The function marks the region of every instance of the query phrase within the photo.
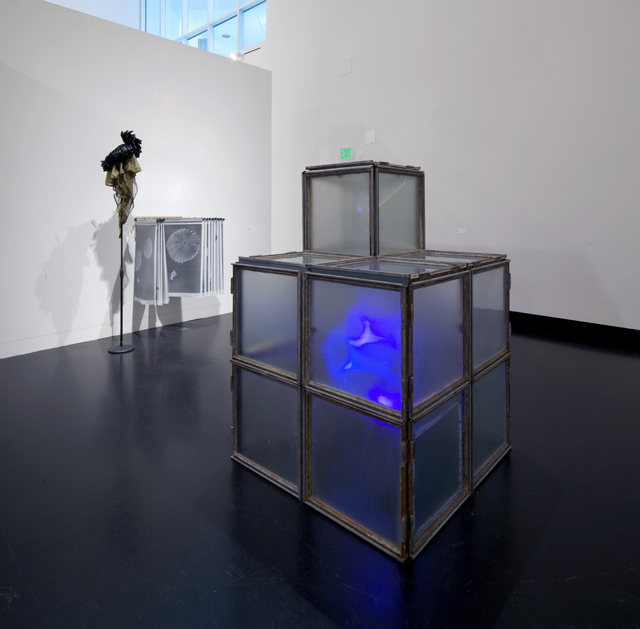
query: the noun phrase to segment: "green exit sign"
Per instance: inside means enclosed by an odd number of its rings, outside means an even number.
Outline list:
[[[354,157],[354,147],[344,147],[339,149],[340,151],[340,160],[344,160],[353,159]]]

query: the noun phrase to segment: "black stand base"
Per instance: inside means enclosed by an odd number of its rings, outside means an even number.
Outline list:
[[[108,349],[108,353],[115,354],[121,354],[130,352],[134,350],[136,348],[132,345],[122,345],[118,346],[114,346]]]

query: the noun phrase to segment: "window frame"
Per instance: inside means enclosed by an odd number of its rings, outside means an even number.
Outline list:
[[[181,0],[181,35],[173,41],[187,45],[189,40],[205,32],[207,33],[207,51],[213,53],[213,28],[237,16],[236,31],[237,50],[230,54],[251,52],[260,49],[266,40],[266,34],[264,40],[250,46],[244,46],[244,13],[249,10],[267,1],[268,0],[250,0],[246,2],[236,0],[236,8],[214,19],[210,19],[213,14],[213,0],[207,0],[207,23],[185,33],[188,22],[188,0]],[[159,37],[166,38],[166,12],[167,0],[158,0]],[[140,0],[140,28],[141,32],[147,32],[147,6],[155,0]]]

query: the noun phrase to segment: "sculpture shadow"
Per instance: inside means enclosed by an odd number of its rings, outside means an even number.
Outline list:
[[[101,270],[100,278],[107,286],[108,321],[112,334],[119,333],[120,289],[119,275],[120,265],[120,245],[118,233],[118,215],[114,212],[108,221],[98,224],[93,223],[95,230],[91,244],[93,249],[97,264]],[[124,270],[123,285],[125,293],[130,282],[129,278],[133,257],[131,250],[133,235],[132,223],[129,222],[123,226],[124,244],[123,258],[124,262]]]
[[[58,336],[58,345],[64,345],[69,334],[79,305],[83,282],[83,270],[90,262],[88,255],[91,244],[91,238],[94,226],[88,222],[75,227],[68,228],[62,241],[55,234],[56,244],[38,273],[36,281],[35,291],[41,310],[51,317]]]

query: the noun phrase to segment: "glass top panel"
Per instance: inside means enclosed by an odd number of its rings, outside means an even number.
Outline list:
[[[490,259],[488,257],[476,256],[443,256],[428,254],[416,253],[406,257],[433,261],[437,261],[449,264],[452,263],[456,263],[463,264],[480,260]]]
[[[333,258],[310,255],[303,255],[292,257],[287,257],[271,258],[271,260],[276,261],[297,264],[305,265],[310,264],[320,264],[325,263],[336,262],[342,258]]]
[[[380,261],[375,262],[354,264],[355,265],[346,265],[340,268],[347,268],[351,270],[361,270],[378,271],[403,275],[413,275],[432,272],[432,271],[443,270],[443,267],[424,264],[417,265]]]

